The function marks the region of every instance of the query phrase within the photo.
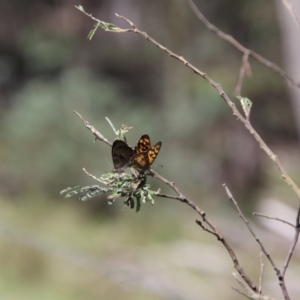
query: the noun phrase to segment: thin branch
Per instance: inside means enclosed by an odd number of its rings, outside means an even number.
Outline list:
[[[233,95],[236,96],[241,95],[241,89],[245,74],[247,74],[247,76],[251,76],[251,68],[249,64],[248,57],[249,59],[249,51],[243,55],[242,61],[238,78],[236,85],[234,89]]]
[[[244,293],[240,291],[236,288],[232,287],[232,289],[245,297],[251,300],[255,300]]]
[[[247,292],[247,294],[240,291],[233,287],[231,288],[233,289],[241,294],[246,297],[252,300],[276,300],[267,295],[262,295],[262,294],[257,292],[253,292],[249,287],[242,279],[237,273],[233,272],[232,274],[236,280]]]
[[[292,227],[295,228],[295,226],[291,223],[282,219],[275,217],[268,216],[260,213],[254,212],[253,215],[266,218],[269,219],[279,221]]]
[[[294,7],[290,1],[288,0],[282,0],[283,3],[286,7],[289,12],[292,16],[294,20],[300,29],[300,20],[298,15]]]
[[[260,55],[250,49],[247,48],[242,45],[236,40],[231,36],[223,32],[218,28],[208,21],[196,6],[193,1],[194,0],[186,0],[198,18],[207,28],[209,30],[215,33],[217,36],[226,41],[232,45],[238,50],[244,54],[248,52],[250,53],[248,54],[266,67],[272,70],[279,75],[288,81],[290,84],[300,88],[300,82],[297,81],[288,75],[280,68],[275,64],[270,61],[269,61]]]
[[[132,27],[128,29],[121,29],[112,24],[112,26],[105,25],[104,30],[118,33],[133,32],[140,35],[170,56],[178,60],[195,73],[200,76],[216,89],[223,99],[231,109],[233,114],[246,128],[253,136],[261,147],[275,164],[279,170],[283,179],[294,191],[300,200],[300,189],[287,173],[281,164],[278,158],[266,144],[252,126],[249,119],[243,117],[237,108],[224,91],[221,85],[212,80],[207,74],[198,69],[182,57],[177,55],[153,39],[145,32],[139,30],[134,24],[134,23],[122,16],[116,14],[116,16],[128,23]],[[239,264],[234,252],[231,247],[221,234],[219,230],[206,216],[205,212],[202,210],[190,200],[181,193],[174,183],[167,180],[152,170],[151,171],[152,175],[160,179],[174,190],[178,195],[180,197],[175,199],[187,204],[200,214],[204,222],[214,231],[229,253],[234,263],[234,266],[253,291],[257,292],[257,288],[247,276]],[[238,49],[243,52],[250,51],[249,55],[253,57],[282,76],[291,83],[300,87],[300,83],[296,82],[288,76],[278,67],[252,51],[243,47],[239,44],[231,37],[221,32],[215,27],[209,23],[212,26],[211,30],[215,30],[218,35],[221,33],[225,39],[231,42],[242,49]],[[287,293],[284,281],[284,277],[281,276],[280,272],[267,252],[259,239],[255,235],[248,222],[239,210],[240,215],[244,220],[250,231],[253,235],[275,270],[279,280],[284,296],[286,300],[290,299]],[[286,261],[286,268],[288,264],[298,240],[299,233],[295,235],[294,242]],[[86,127],[91,130],[97,138],[99,138],[97,133],[92,131],[93,128],[87,123],[85,123]],[[239,209],[237,205],[230,192],[228,195]],[[107,140],[100,138],[102,140],[108,144],[111,145]]]
[[[108,117],[105,117],[105,118],[111,127],[115,134],[116,135],[118,135],[118,133],[113,124]]]
[[[294,238],[294,240],[289,251],[285,261],[282,268],[282,276],[284,276],[294,252],[296,246],[298,242],[300,230],[300,228],[296,228]]]
[[[278,278],[280,287],[281,287],[282,291],[283,294],[286,300],[290,300],[285,284],[284,277],[280,270],[279,269],[276,265],[269,253],[266,250],[264,246],[260,240],[256,235],[249,222],[243,214],[240,209],[237,202],[236,201],[230,191],[226,184],[223,184],[223,186],[229,199],[234,205],[236,208],[241,219],[243,220],[251,234],[259,245],[261,249],[266,256],[273,268]]]
[[[299,205],[296,220],[295,229],[295,233],[293,242],[287,256],[282,268],[281,273],[282,273],[282,277],[284,278],[286,271],[288,267],[288,266],[293,254],[298,241],[300,232],[300,203]]]
[[[158,197],[172,199],[181,201],[182,199],[182,197],[173,195],[163,194],[159,193],[159,194],[154,195]]]
[[[262,287],[263,281],[264,269],[263,256],[263,252],[260,252],[260,266],[261,266],[260,270],[259,285],[258,293],[261,295],[262,293]]]
[[[243,279],[254,292],[257,292],[257,288],[255,285],[247,275],[244,270],[239,263],[236,255],[231,246],[227,241],[222,235],[218,228],[208,219],[205,212],[203,211],[189,199],[183,195],[175,184],[175,183],[168,180],[156,172],[151,169],[150,171],[153,176],[159,179],[167,185],[176,192],[178,196],[173,196],[167,197],[170,195],[159,194],[155,196],[157,196],[166,198],[175,199],[185,203],[195,210],[202,218],[205,223],[215,232],[214,236],[215,235],[220,242],[221,242],[228,252],[234,264],[234,267],[238,272]]]
[[[228,252],[234,264],[234,268],[237,270],[240,275],[248,285],[254,292],[257,292],[257,287],[248,276],[240,265],[236,255],[230,244],[227,241],[222,235],[218,228],[208,219],[205,212],[200,209],[195,203],[183,195],[175,184],[175,183],[168,180],[156,172],[150,169],[150,174],[157,178],[163,182],[174,190],[178,196],[169,195],[161,194],[157,194],[156,196],[164,198],[168,198],[180,201],[187,204],[193,209],[201,216],[203,220],[212,230],[205,230],[207,231],[217,237],[217,238],[224,246]],[[83,121],[85,125],[96,137],[98,139],[110,145],[112,144],[98,131],[85,120],[81,116],[79,113],[75,112]]]
[[[266,153],[275,164],[279,170],[281,174],[281,176],[285,181],[294,191],[300,200],[300,189],[287,173],[278,158],[266,144],[252,126],[248,118],[244,118],[238,110],[236,106],[230,99],[224,91],[221,85],[212,80],[207,74],[201,71],[182,57],[177,55],[171,51],[167,48],[163,46],[152,38],[146,33],[138,29],[131,21],[124,17],[117,14],[115,15],[125,21],[133,28],[131,29],[126,29],[122,30],[118,28],[118,30],[110,30],[113,32],[133,32],[141,35],[147,40],[166,53],[171,57],[175,58],[181,62],[195,73],[200,76],[204,79],[212,86],[217,90],[219,94],[231,109],[234,116],[240,121],[241,121],[246,128],[255,139],[259,145]]]
[[[74,112],[83,122],[86,128],[90,130],[94,135],[95,137],[95,142],[98,139],[102,141],[110,146],[113,144],[108,140],[98,131],[91,125],[90,126],[89,122],[84,119],[83,118],[78,112],[74,111]]]
[[[295,230],[294,239],[286,258],[280,273],[281,273],[281,276],[278,278],[283,282],[282,284],[284,285],[284,277],[290,261],[293,255],[294,251],[299,239],[300,229],[299,218],[300,220],[300,203],[297,211],[296,224],[294,225],[289,222],[286,221],[279,218],[274,217],[270,217],[262,214],[256,213],[252,213],[255,215],[263,217],[270,219],[276,220],[284,223],[294,228]],[[288,294],[286,292],[285,299],[289,299],[288,296]]]
[[[102,183],[103,183],[100,179],[95,176],[87,171],[84,167],[83,170],[88,176],[93,178],[93,179]]]
[[[248,285],[246,285],[246,284],[239,275],[240,274],[238,274],[234,272],[232,274],[238,283],[247,291],[248,295],[252,295],[251,296],[253,295],[253,291],[249,289]]]
[[[205,227],[204,226],[200,220],[196,219],[195,221],[197,225],[198,224],[204,231],[206,231],[211,234],[218,238],[218,235],[214,232],[210,230]]]

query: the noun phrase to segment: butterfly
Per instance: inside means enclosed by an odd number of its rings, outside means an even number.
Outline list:
[[[134,150],[124,141],[120,139],[117,139],[113,142],[112,147],[112,158],[115,170],[115,171],[120,172],[122,172],[125,168],[129,166],[131,157],[133,156],[134,152]]]
[[[134,149],[134,153],[132,156],[130,160],[130,165],[139,169],[146,170],[150,168],[159,152],[162,144],[161,142],[156,143],[154,146],[151,146],[150,138],[149,135],[145,134],[138,140],[137,147],[136,145]]]
[[[116,139],[113,143],[112,148],[112,158],[115,170],[116,172],[121,172],[126,168],[130,166],[138,168],[144,170],[149,169],[159,152],[161,147],[162,142],[158,142],[158,143],[151,147],[150,139],[149,135],[145,134],[137,141],[137,146],[133,149],[124,141],[120,139]]]

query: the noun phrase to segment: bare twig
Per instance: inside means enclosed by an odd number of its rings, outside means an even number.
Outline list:
[[[262,285],[263,281],[264,269],[263,256],[263,252],[260,252],[260,263],[261,267],[260,270],[259,285],[258,293],[261,295],[262,293]]]
[[[290,84],[299,88],[300,88],[300,82],[299,82],[295,80],[284,72],[284,71],[275,64],[269,61],[260,55],[250,49],[247,48],[242,45],[236,40],[231,36],[223,32],[218,28],[209,22],[200,11],[196,6],[192,0],[186,0],[198,18],[207,28],[209,30],[215,33],[217,36],[233,45],[236,49],[245,54],[245,53],[249,52],[249,55],[266,67],[269,68],[282,77],[287,80]]]
[[[249,55],[249,51],[245,53],[244,54],[242,60],[242,61],[238,78],[236,85],[234,89],[233,95],[236,96],[241,95],[241,89],[245,74],[247,74],[247,76],[250,76],[251,74],[251,68],[248,61]]]
[[[168,180],[156,172],[151,169],[150,171],[153,176],[159,179],[171,188],[176,192],[178,196],[172,196],[161,194],[157,194],[157,196],[165,198],[175,199],[185,203],[195,210],[202,218],[203,220],[212,230],[211,234],[215,235],[217,238],[224,246],[228,252],[234,264],[234,267],[238,272],[243,279],[251,289],[255,292],[257,292],[257,287],[247,275],[239,263],[236,255],[231,246],[227,241],[222,235],[218,228],[208,219],[205,212],[203,211],[189,199],[183,195],[175,184],[175,183]],[[201,224],[196,223],[199,225]]]
[[[266,256],[273,268],[278,278],[280,287],[281,287],[282,291],[283,294],[286,300],[290,300],[285,284],[284,278],[284,274],[282,274],[282,273],[276,265],[269,253],[266,250],[264,246],[260,240],[256,235],[249,222],[243,214],[240,209],[237,202],[236,201],[233,196],[226,184],[223,184],[223,186],[229,199],[234,205],[236,208],[241,219],[243,220],[251,234],[259,245],[261,249]]]
[[[254,212],[253,215],[262,217],[273,220],[279,221],[284,223],[294,228],[296,227],[291,223],[282,219],[275,217],[268,216],[260,213]]]
[[[266,144],[252,126],[248,118],[244,118],[238,110],[236,106],[230,99],[224,91],[221,85],[212,80],[207,74],[201,71],[182,57],[177,55],[156,41],[152,38],[146,33],[138,29],[131,21],[124,17],[117,14],[115,15],[128,23],[133,29],[128,29],[113,31],[111,32],[133,32],[142,35],[145,39],[149,41],[172,57],[178,60],[195,73],[203,78],[218,91],[219,94],[231,109],[234,116],[240,121],[241,121],[246,128],[253,136],[255,138],[259,145],[276,165],[280,172],[282,177],[289,186],[291,186],[294,191],[300,200],[300,189],[287,173],[278,158]]]
[[[118,133],[113,124],[108,117],[105,117],[105,118],[109,124],[116,135],[118,135]]]
[[[93,178],[93,179],[102,183],[103,183],[100,179],[95,176],[87,171],[84,167],[83,170],[88,176]]]
[[[279,279],[280,286],[283,287],[285,286],[284,279],[285,281],[285,274],[288,267],[290,261],[292,257],[296,246],[298,242],[300,231],[300,226],[299,222],[300,216],[300,203],[298,208],[295,225],[282,219],[274,217],[272,217],[257,213],[253,214],[256,215],[270,219],[276,220],[284,223],[294,228],[295,230],[294,238],[292,244],[284,262],[284,263],[280,272]],[[288,293],[287,293],[286,289],[283,289],[283,292],[285,299],[289,299]]]
[[[299,28],[300,26],[300,20],[298,15],[294,7],[290,1],[288,0],[282,0],[283,3],[286,7],[288,11],[289,11],[297,25],[298,25]]]
[[[231,288],[243,296],[251,300],[255,300],[244,293],[238,290],[237,288],[233,287]]]
[[[234,103],[230,99],[224,91],[221,85],[212,80],[207,74],[201,71],[194,66],[181,56],[179,56],[174,53],[167,48],[163,46],[152,38],[145,32],[138,29],[133,22],[126,18],[117,14],[116,15],[117,17],[123,20],[128,23],[131,27],[131,29],[123,29],[116,27],[106,30],[111,32],[118,33],[134,32],[142,36],[147,40],[166,53],[171,57],[175,58],[181,62],[195,73],[200,76],[204,79],[212,86],[217,90],[219,94],[231,109],[234,116],[240,121],[241,121],[246,128],[255,139],[259,145],[276,165],[280,172],[282,177],[289,186],[291,186],[294,191],[300,200],[300,189],[287,173],[278,158],[266,144],[252,126],[248,118],[244,118],[239,111]]]
[[[165,194],[164,194],[159,193],[155,195],[158,197],[172,199],[181,201],[182,199],[182,197],[180,196]],[[153,171],[152,169],[151,171]]]
[[[78,112],[74,111],[75,114],[82,120],[86,127],[87,128],[93,133],[95,137],[95,142],[98,139],[111,146],[113,144],[107,140],[104,136],[91,125],[90,126],[89,122],[84,119],[83,118]]]
[[[212,80],[207,74],[201,71],[182,57],[177,55],[153,39],[145,32],[138,29],[133,22],[122,16],[116,14],[116,16],[128,23],[131,28],[127,29],[123,29],[119,28],[114,25],[106,27],[104,30],[118,33],[132,32],[140,35],[173,58],[177,59],[196,74],[200,76],[216,89],[221,97],[231,109],[234,116],[243,123],[243,124],[250,133],[255,138],[259,145],[266,153],[275,164],[279,170],[283,179],[291,187],[300,200],[300,189],[287,173],[281,164],[278,158],[266,144],[252,126],[248,118],[244,118],[231,100],[224,91],[221,85]],[[257,288],[245,273],[241,267],[232,248],[221,234],[218,228],[207,218],[206,213],[181,193],[174,183],[167,180],[157,173],[151,170],[152,175],[158,178],[172,188],[177,194],[176,198],[172,196],[170,198],[178,200],[190,206],[202,217],[203,221],[208,225],[225,247],[229,253],[234,263],[234,266],[241,276],[247,283],[254,292],[257,292]],[[210,29],[216,32],[221,37],[227,40],[237,47],[241,52],[246,53],[253,57],[266,66],[270,68],[275,72],[282,76],[288,81],[300,88],[300,83],[296,82],[282,71],[279,67],[260,56],[254,52],[242,46],[230,36],[226,35],[209,23]],[[266,251],[261,241],[257,238],[250,225],[241,212],[238,206],[227,187],[225,186],[226,192],[237,208],[241,217],[267,257],[274,269],[279,279],[280,285],[286,300],[290,299],[287,292],[283,276],[268,253]],[[294,242],[291,248],[283,269],[285,272],[298,240],[299,232],[294,235],[295,237]],[[157,195],[159,196],[167,198],[167,195]],[[91,130],[94,128],[89,128],[85,122],[86,127]],[[97,138],[99,136],[92,131]],[[298,231],[299,226],[296,226]],[[109,144],[109,143],[102,139],[104,141]]]
[[[296,218],[295,231],[294,239],[292,244],[285,261],[282,268],[281,273],[282,273],[282,277],[284,278],[286,271],[292,256],[295,248],[297,244],[299,238],[300,230],[300,203],[298,209],[298,210]]]
[[[249,299],[254,300],[276,300],[267,295],[262,295],[261,293],[257,292],[253,292],[249,287],[242,279],[237,273],[233,272],[232,274],[236,280],[247,292],[247,294],[242,292],[237,289],[233,287],[231,288],[234,289],[236,291]]]
[[[200,220],[196,219],[195,221],[197,225],[198,224],[204,231],[206,231],[211,234],[217,237],[218,239],[218,235],[214,232],[213,231],[208,229],[204,226]]]
[[[236,255],[234,251],[231,246],[223,236],[219,230],[207,217],[205,212],[200,209],[195,203],[183,195],[175,184],[174,182],[169,181],[165,178],[156,172],[150,169],[150,173],[155,177],[159,179],[174,190],[178,196],[169,195],[161,194],[157,194],[158,197],[167,198],[181,201],[181,202],[185,203],[195,210],[202,218],[205,223],[212,229],[210,230],[205,228],[205,232],[206,231],[216,236],[218,240],[222,243],[228,252],[234,264],[234,267],[238,272],[243,279],[254,292],[257,292],[257,287],[248,276],[240,265]],[[80,114],[76,113],[83,121],[85,125],[96,137],[98,139],[110,145],[112,144],[98,131],[86,121],[82,118]],[[89,176],[91,174],[87,173]]]

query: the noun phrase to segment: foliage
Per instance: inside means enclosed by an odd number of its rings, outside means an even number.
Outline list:
[[[108,197],[109,201],[108,204],[113,204],[115,200],[121,197],[125,198],[124,205],[128,206],[132,209],[136,206],[136,213],[141,209],[141,203],[151,202],[149,203],[154,204],[154,200],[153,196],[157,194],[157,191],[150,190],[150,185],[146,183],[147,175],[143,172],[137,174],[117,173],[110,173],[104,174],[97,180],[103,183],[107,187],[102,187],[98,185],[87,186],[83,187],[77,186],[72,188],[68,187],[60,192],[61,195],[65,195],[65,198],[68,198],[78,194],[78,201],[85,201],[92,198],[102,194],[111,193]]]

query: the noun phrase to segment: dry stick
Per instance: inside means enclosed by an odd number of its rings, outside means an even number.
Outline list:
[[[259,285],[258,293],[261,295],[262,293],[262,289],[263,277],[264,269],[263,256],[263,252],[260,252],[260,258],[261,266],[260,270]]]
[[[105,118],[111,127],[115,134],[116,135],[118,135],[117,131],[114,126],[113,124],[108,117],[105,117]]]
[[[83,118],[78,112],[74,111],[75,114],[82,120],[86,127],[87,128],[93,133],[95,137],[95,142],[98,139],[111,146],[112,144],[112,143],[108,141],[110,140],[108,140],[98,131],[91,125],[90,125],[88,121],[84,120]]]
[[[167,185],[171,187],[178,195],[178,196],[159,194],[157,196],[165,198],[175,199],[187,204],[197,212],[201,216],[203,221],[213,230],[205,229],[210,233],[217,237],[217,238],[224,246],[228,252],[234,264],[234,267],[238,272],[243,279],[254,292],[257,292],[257,288],[256,286],[247,275],[239,263],[235,253],[230,245],[227,241],[222,235],[218,228],[207,218],[206,213],[202,210],[190,200],[183,195],[175,184],[174,182],[169,181],[165,178],[151,169],[150,172],[153,176],[159,179]],[[109,145],[111,145],[103,135],[92,126],[90,125],[88,121],[84,120],[80,114],[75,112],[85,125],[87,129],[88,129],[95,135],[96,139],[102,140],[104,142]],[[196,222],[199,226],[199,220],[196,220]]]
[[[110,31],[119,33],[126,32],[133,32],[142,35],[145,39],[149,41],[172,57],[182,62],[185,66],[189,68],[195,73],[203,78],[218,91],[220,95],[225,101],[239,121],[241,121],[246,128],[253,136],[261,147],[276,165],[280,172],[282,177],[285,181],[294,191],[300,200],[300,189],[286,172],[278,158],[266,144],[252,126],[249,120],[241,115],[236,106],[230,99],[224,91],[220,85],[215,82],[208,76],[203,72],[198,69],[182,57],[177,55],[171,51],[167,48],[163,46],[152,38],[145,32],[139,30],[135,25],[135,24],[126,18],[117,14],[116,16],[126,21],[133,29],[124,29],[116,28],[118,29],[107,30]],[[169,182],[169,186],[173,188],[181,197],[180,201],[185,202],[195,210],[203,217],[203,212],[198,209],[193,202],[190,201],[179,192],[174,183]],[[286,260],[287,265],[288,265],[298,240],[299,232],[295,234],[294,242],[288,256]],[[284,283],[284,279],[279,276],[279,282],[282,287],[283,293],[286,299],[289,299]],[[226,244],[225,239],[223,243],[227,249],[230,253],[230,249],[232,250],[230,246]],[[213,225],[208,222],[207,224],[214,230]],[[234,262],[235,258],[230,254],[233,260]],[[250,54],[254,55],[250,50]],[[155,176],[159,178],[158,174]],[[152,174],[155,174],[154,170]],[[160,179],[163,181],[161,176]]]
[[[294,237],[293,242],[288,253],[285,261],[281,270],[282,277],[284,277],[290,261],[299,238],[300,230],[300,223],[299,218],[300,220],[300,203],[299,205],[296,219],[296,223],[294,226],[293,224],[282,219],[261,214],[257,213],[252,213],[255,215],[267,218],[267,219],[271,219],[282,222],[294,228],[295,229],[295,233]]]
[[[214,232],[211,230],[210,230],[204,226],[200,220],[196,219],[195,222],[204,230],[202,231],[206,231],[211,234],[218,238],[218,235]]]
[[[102,183],[103,183],[100,179],[95,176],[87,171],[84,167],[83,170],[88,176],[93,178],[93,179]]]
[[[297,23],[298,27],[300,27],[300,20],[293,5],[292,4],[289,0],[282,0],[283,3],[292,16],[295,22]]]
[[[234,96],[241,95],[241,89],[243,82],[245,74],[247,71],[247,69],[250,70],[250,66],[248,61],[249,55],[249,51],[243,55],[241,66],[237,82],[235,87],[234,90],[233,94]]]
[[[254,212],[253,215],[263,217],[265,218],[274,220],[282,222],[294,228],[296,227],[291,223],[282,219],[275,217],[268,216],[260,213]]]
[[[276,165],[280,172],[282,177],[286,182],[294,191],[300,200],[300,190],[298,187],[286,172],[278,158],[265,143],[254,129],[249,121],[242,116],[234,104],[226,94],[220,85],[215,82],[203,72],[202,72],[182,57],[177,55],[165,47],[160,44],[152,38],[145,32],[140,31],[131,21],[124,17],[117,14],[115,15],[127,22],[132,28],[130,29],[123,29],[116,27],[106,29],[106,31],[120,33],[133,32],[139,34],[172,57],[180,61],[181,62],[195,73],[203,78],[218,91],[220,95],[231,109],[234,116],[236,116],[238,120],[242,122],[246,128],[253,136],[257,141],[260,146],[267,154]],[[280,74],[291,82],[299,86],[300,85],[287,76],[282,70],[275,65],[267,61],[264,58],[260,57],[260,61],[268,66],[276,72]],[[198,212],[202,217],[206,215],[201,214],[201,210],[192,202],[183,196],[180,200],[180,201],[185,202]],[[239,265],[236,259],[232,256],[230,251],[231,247],[227,243],[225,239],[220,235],[220,239],[230,254],[234,262],[235,267]],[[282,289],[286,300],[289,299],[283,279],[279,278]],[[248,284],[256,291],[257,288],[252,284],[251,280],[246,277],[249,282]],[[259,55],[250,50],[250,56],[255,57]],[[169,182],[170,185],[175,191],[178,190],[173,183]],[[212,224],[206,223],[212,228],[214,227]],[[292,256],[294,247],[290,252]],[[244,48],[244,52],[249,50]],[[238,271],[244,273],[242,269]],[[184,196],[180,192],[179,192],[179,195]],[[294,240],[297,242],[298,238]]]
[[[153,176],[159,179],[167,185],[177,193],[179,197],[168,195],[159,194],[155,195],[157,196],[165,198],[175,199],[187,204],[191,207],[201,216],[203,220],[214,232],[207,231],[216,236],[218,240],[222,243],[228,252],[234,264],[234,267],[238,272],[243,279],[254,292],[257,292],[257,287],[252,281],[246,274],[244,270],[241,266],[234,251],[231,246],[227,241],[222,235],[218,228],[207,218],[206,213],[202,210],[190,200],[182,194],[174,182],[169,181],[158,173],[151,169],[150,171]],[[202,224],[199,220],[194,221],[203,229]]]
[[[245,54],[245,53],[249,52],[249,55],[268,68],[269,68],[284,78],[292,85],[296,86],[300,89],[300,82],[298,82],[288,75],[280,68],[275,64],[269,61],[260,55],[250,49],[248,49],[242,45],[230,35],[226,34],[219,29],[208,21],[196,6],[192,0],[186,0],[198,18],[207,28],[209,30],[215,33],[217,36],[233,45],[236,49]]]
[[[203,72],[202,72],[182,57],[177,55],[165,47],[160,44],[152,38],[145,32],[140,31],[131,21],[124,17],[116,14],[116,16],[126,21],[133,29],[120,29],[114,32],[133,32],[141,35],[160,49],[166,52],[170,56],[178,60],[193,71],[211,84],[219,93],[232,110],[234,116],[236,116],[244,125],[257,141],[261,147],[276,165],[280,172],[282,177],[286,182],[294,191],[300,200],[300,190],[293,180],[292,180],[283,167],[277,156],[272,151],[261,138],[251,125],[250,121],[243,117],[238,110],[235,105],[226,94],[220,85],[215,82]],[[283,294],[286,300],[290,299],[287,292],[284,279],[280,274],[280,272],[269,255],[265,252],[275,271],[276,271]],[[167,183],[171,187],[182,197],[179,201],[185,202],[199,213],[203,218],[203,212],[199,210],[195,204],[182,195],[176,187],[174,183]],[[286,267],[287,267],[294,250],[296,244],[298,240],[299,232],[295,236],[294,242],[288,256],[286,263]],[[236,258],[232,255],[231,250],[232,250],[225,239],[220,239],[229,252],[234,262]],[[256,238],[260,245],[264,251],[264,248],[260,241]],[[155,176],[162,180],[162,177],[156,173]],[[211,223],[206,223],[213,229],[215,229]],[[240,272],[244,272],[245,271],[236,269]],[[253,56],[252,50],[250,53]],[[238,261],[236,266],[239,266]],[[155,173],[156,172],[152,171],[154,175]],[[274,71],[276,71],[275,67]]]
[[[282,268],[281,273],[282,273],[282,277],[284,278],[286,271],[292,256],[295,248],[298,241],[299,236],[300,232],[300,203],[299,205],[296,220],[295,229],[295,233],[293,242],[287,256]]]
[[[232,287],[233,291],[234,290],[243,296],[251,300],[252,300],[254,299],[250,297],[244,293],[240,291],[236,288]]]
[[[284,278],[284,274],[278,268],[270,255],[266,250],[264,246],[260,240],[256,235],[249,222],[245,217],[241,211],[237,203],[226,184],[222,184],[225,189],[227,195],[230,200],[234,205],[236,208],[241,219],[243,220],[251,234],[259,245],[261,249],[266,256],[273,268],[278,278],[280,287],[281,287],[282,291],[283,294],[286,300],[290,300],[285,284]],[[290,253],[293,254],[293,250],[291,249]]]
[[[255,298],[257,299],[259,295],[260,294],[255,293],[255,295],[252,290],[250,290],[248,286],[245,283],[240,277],[237,273],[233,272],[232,274],[233,276],[236,280],[243,288],[244,289],[247,291],[248,295],[249,296],[245,295],[247,294],[241,293],[245,296],[249,297],[249,298],[254,300]],[[238,290],[232,287],[235,291],[239,291]]]
[[[280,172],[282,177],[286,182],[294,191],[300,200],[300,189],[286,172],[278,158],[266,144],[252,126],[249,120],[243,117],[236,107],[236,106],[230,99],[219,84],[214,81],[205,73],[201,71],[182,57],[177,55],[171,51],[167,48],[163,46],[152,38],[145,32],[138,29],[131,21],[124,17],[116,14],[116,16],[126,21],[133,29],[122,29],[118,28],[115,30],[109,30],[109,31],[118,33],[133,32],[141,35],[147,40],[165,52],[170,56],[178,60],[195,73],[203,78],[211,85],[215,88],[223,99],[231,109],[234,116],[236,116],[239,121],[241,121],[246,128],[253,136],[261,147],[276,165]]]

